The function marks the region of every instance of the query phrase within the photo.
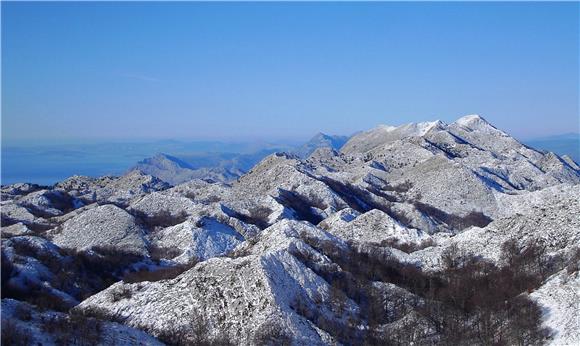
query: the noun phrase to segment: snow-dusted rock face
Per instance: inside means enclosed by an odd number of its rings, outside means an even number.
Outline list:
[[[321,194],[331,195],[332,193],[325,185],[309,175],[306,167],[303,166],[298,157],[287,154],[273,154],[264,159],[234,185],[234,191],[241,195],[254,195],[258,196],[271,195],[276,195],[278,189],[282,189],[290,191],[299,190],[306,190]]]
[[[127,209],[131,212],[140,214],[148,218],[154,218],[162,216],[166,214],[172,217],[178,217],[176,216],[191,214],[196,208],[195,203],[190,199],[186,197],[170,195],[159,192],[154,192],[145,196],[134,201]]]
[[[224,224],[213,218],[207,217],[202,219],[196,224],[200,227],[196,227],[193,231],[193,245],[191,250],[195,254],[197,258],[206,259],[223,255],[233,250],[237,245],[241,243],[244,239],[235,229],[228,225]]]
[[[85,301],[76,308],[82,311],[94,307],[104,308],[108,313],[117,315],[124,319],[128,325],[151,331],[155,336],[188,326],[197,314],[209,318],[210,334],[224,333],[238,344],[255,344],[256,335],[262,326],[270,324],[280,324],[293,340],[299,343],[324,344],[328,336],[309,321],[295,312],[290,306],[297,297],[324,302],[328,299],[329,285],[292,255],[291,251],[305,251],[321,257],[299,238],[301,233],[333,239],[315,228],[301,223],[284,221],[263,231],[260,240],[246,257],[234,258],[214,258],[201,263],[172,280],[153,283],[117,284]],[[131,298],[114,301],[112,295],[120,288],[131,291]]]
[[[106,247],[115,248],[121,251],[125,251],[145,255],[148,253],[144,229],[138,225],[134,217],[122,209],[114,205],[111,204],[88,210],[69,220],[64,223],[58,233],[54,234],[53,242],[61,247],[82,250],[89,249],[93,247]]]
[[[47,223],[47,221],[34,215],[26,208],[22,206],[10,202],[2,204],[2,211],[1,209],[3,225],[16,223],[31,224],[37,222],[43,223]]]
[[[244,237],[233,228],[227,224],[222,223],[211,217],[204,217],[195,222],[188,220],[180,224],[163,229],[152,235],[152,244],[159,248],[170,250],[177,250],[174,259],[180,262],[186,262],[192,258],[199,260],[205,260],[214,257],[222,256],[230,252],[239,244],[244,240]]]
[[[40,190],[28,194],[18,199],[18,204],[22,205],[41,215],[46,217],[59,216],[84,204],[82,202],[73,198],[66,193],[61,191]]]
[[[404,227],[397,221],[387,214],[379,210],[374,209],[368,212],[350,219],[353,215],[349,213],[343,214],[339,217],[340,222],[325,221],[327,230],[341,239],[374,243],[382,243],[386,241],[391,240],[403,243],[408,243],[417,245],[430,239],[429,235],[420,230]]]
[[[497,190],[532,190],[562,183],[580,183],[577,167],[551,153],[544,154],[527,147],[504,132],[494,127],[481,117],[475,114],[461,118],[450,125],[440,122],[410,124],[397,127],[388,127],[382,126],[355,136],[344,145],[342,152],[353,155],[367,154],[384,161],[386,167],[401,168],[408,167],[424,161],[431,155],[441,155],[450,161],[472,171],[482,179],[484,183]],[[394,154],[392,148],[405,150]],[[402,141],[408,144],[403,145],[397,141]],[[427,155],[423,150],[431,152]],[[408,168],[405,173],[413,170]]]
[[[440,303],[453,310],[446,289],[453,285],[446,280],[461,272],[461,268],[448,269],[451,260],[469,258],[471,281],[484,272],[506,282],[506,287],[516,287],[504,273],[513,262],[506,249],[520,255],[530,249],[541,253],[529,267],[539,264],[542,270],[524,278],[535,285],[507,294],[506,302],[529,295],[543,311],[543,325],[554,331],[551,340],[538,335],[530,343],[574,344],[580,341],[573,324],[578,315],[570,301],[577,300],[578,275],[574,265],[580,250],[580,170],[572,160],[526,147],[482,118],[472,114],[447,125],[440,121],[381,127],[355,135],[338,151],[340,140],[319,135],[299,155],[280,153],[269,155],[233,183],[194,179],[172,187],[157,178],[135,171],[120,177],[72,177],[50,188],[21,183],[2,187],[2,259],[9,267],[6,287],[32,293],[29,284],[51,297],[60,297],[62,310],[77,305],[72,311],[122,321],[124,327],[111,323],[110,330],[122,328],[139,342],[154,344],[156,340],[134,334],[134,327],[172,344],[228,340],[239,345],[287,344],[355,344],[389,342],[404,344],[454,344],[459,341],[448,335],[432,311],[445,311]],[[73,266],[79,280],[64,286],[56,267]],[[87,261],[100,260],[106,270],[97,276],[86,275]],[[136,254],[115,271],[116,254]],[[464,304],[495,303],[493,294]],[[505,342],[519,333],[508,323]],[[461,335],[476,344],[486,336]],[[47,341],[51,336],[44,333],[34,339]],[[486,314],[470,315],[474,322]],[[3,307],[16,304],[3,299]],[[98,252],[107,248],[110,258]],[[482,344],[498,342],[488,339]]]
[[[10,237],[22,235],[32,234],[33,233],[26,225],[21,222],[8,226],[2,227],[1,230],[3,236]]]
[[[341,150],[346,153],[350,153],[365,152],[375,147],[381,146],[404,138],[413,137],[418,137],[423,136],[430,131],[444,126],[444,124],[439,120],[432,122],[412,123],[403,125],[398,127],[382,125],[374,129],[355,135],[345,144]]]
[[[97,202],[112,202],[122,204],[128,204],[131,200],[144,194],[169,188],[169,184],[149,175],[136,171],[132,171],[127,174],[120,177],[109,177],[93,178],[81,176],[74,176],[63,181],[55,185],[55,189],[66,191],[71,195],[80,199],[88,203]]]
[[[32,257],[19,254],[19,249],[25,249],[27,253],[34,253],[36,257],[51,258],[57,261],[62,257],[59,252],[57,246],[48,240],[39,237],[31,236],[15,236],[2,242],[3,261],[12,264],[11,270],[14,274],[3,282],[3,287],[9,287],[17,289],[28,289],[27,286],[36,285],[43,285],[41,283],[52,280],[53,273],[43,263]]]
[[[15,184],[8,185],[0,187],[0,191],[2,195],[2,200],[10,199],[12,197],[29,194],[29,193],[43,189],[43,187],[39,185],[35,184],[27,183],[17,183]]]
[[[442,255],[445,249],[457,245],[459,253],[470,253],[496,263],[503,264],[505,259],[502,255],[502,245],[509,240],[514,240],[520,248],[533,244],[541,246],[548,256],[553,257],[559,256],[568,262],[580,246],[580,199],[578,198],[579,186],[569,188],[576,192],[571,195],[567,193],[562,194],[556,189],[552,189],[553,196],[544,203],[529,206],[527,210],[516,206],[517,211],[509,216],[496,220],[483,228],[473,227],[448,239],[439,246],[416,252],[411,255],[420,260],[428,270],[440,269],[442,264]],[[556,195],[559,200],[552,203]]]

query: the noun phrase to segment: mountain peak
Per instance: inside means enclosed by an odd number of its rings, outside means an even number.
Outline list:
[[[308,141],[310,142],[329,141],[334,140],[332,139],[336,136],[329,135],[322,132],[318,132]]]
[[[371,130],[366,132],[373,132],[378,130],[384,132],[397,132],[402,134],[406,137],[415,136],[422,136],[434,128],[442,129],[447,125],[439,119],[434,121],[427,122],[409,123],[398,126],[394,126],[382,124]]]
[[[458,119],[452,124],[461,129],[466,130],[470,132],[477,132],[489,134],[494,133],[503,136],[509,137],[508,134],[500,130],[490,123],[485,119],[479,115],[474,114],[472,115],[467,115]]]
[[[473,114],[471,115],[467,115],[460,118],[455,121],[455,124],[465,127],[475,129],[480,128],[483,126],[491,126],[491,124],[481,116],[477,114]]]
[[[332,135],[328,135],[319,131],[317,134],[312,137],[309,141],[301,146],[294,151],[299,157],[306,158],[312,154],[315,150],[319,148],[326,147],[331,148],[335,150],[339,150],[347,141],[348,137],[344,136]]]
[[[153,157],[142,160],[138,162],[138,165],[142,165],[146,164],[151,165],[155,165],[159,167],[164,167],[173,166],[181,168],[194,169],[193,167],[184,161],[176,157],[163,153],[156,153]]]

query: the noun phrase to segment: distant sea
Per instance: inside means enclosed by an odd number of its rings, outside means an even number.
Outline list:
[[[121,151],[102,152],[98,151],[65,150],[36,148],[9,147],[2,149],[1,183],[5,185],[20,182],[30,182],[42,185],[51,185],[73,175],[84,175],[91,176],[114,175],[122,174],[144,156],[134,155]]]
[[[167,140],[151,142],[119,143],[77,143],[62,145],[3,145],[1,152],[1,185],[23,182],[27,182],[43,185],[52,185],[73,175],[84,175],[94,177],[106,175],[120,175],[126,172],[139,161],[159,153],[165,153],[175,155],[189,155],[197,153],[239,153],[248,153],[281,145],[261,142],[229,142],[207,141],[184,142]]]
[[[576,163],[580,163],[580,133],[570,133],[533,139],[523,142],[526,144],[534,148],[544,150],[551,151],[559,155],[569,155]]]

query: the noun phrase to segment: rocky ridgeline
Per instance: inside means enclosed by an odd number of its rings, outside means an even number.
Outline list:
[[[273,153],[232,183],[216,182],[215,176],[200,176],[175,186],[135,170],[122,177],[91,178],[75,176],[48,188],[27,183],[2,186],[2,304],[3,342],[18,338],[49,344],[82,342],[82,335],[67,335],[62,326],[73,323],[96,343],[143,344],[362,344],[514,344],[573,344],[580,341],[577,329],[580,249],[580,169],[573,160],[527,147],[474,114],[450,124],[435,122],[380,127],[352,136],[338,152],[333,147],[344,138],[323,136],[303,147],[300,155]]]

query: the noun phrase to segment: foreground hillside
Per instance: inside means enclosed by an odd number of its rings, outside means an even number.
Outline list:
[[[2,186],[2,343],[43,344],[256,344],[488,345],[537,344],[571,345],[580,342],[577,326],[580,283],[580,168],[572,159],[528,148],[475,114],[448,124],[439,121],[398,126],[382,126],[353,136],[337,152],[330,144],[305,146],[301,156],[279,153],[268,156],[231,184],[195,179],[174,186],[136,170],[122,177],[91,178],[76,176],[49,187],[26,184]],[[320,137],[318,142],[330,143],[332,139]],[[70,325],[83,332],[70,332]]]

